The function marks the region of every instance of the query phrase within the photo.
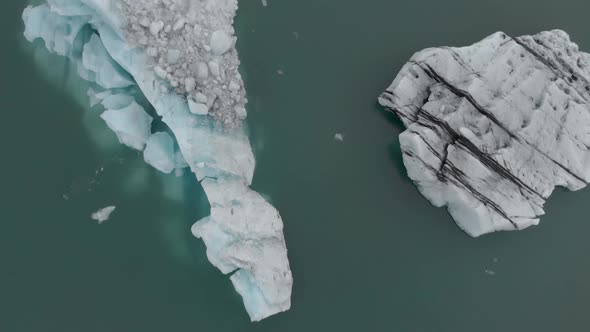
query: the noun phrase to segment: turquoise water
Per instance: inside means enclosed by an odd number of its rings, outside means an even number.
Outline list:
[[[574,193],[558,191],[550,200],[540,226],[518,233],[499,233],[473,240],[459,230],[444,209],[432,208],[406,177],[397,139],[402,127],[398,121],[383,114],[375,99],[414,52],[433,45],[468,45],[500,29],[515,36],[552,28],[564,28],[584,50],[590,51],[587,17],[590,4],[582,1],[445,1],[401,2],[374,0],[347,3],[333,0],[272,1],[265,9],[259,1],[242,0],[236,26],[249,98],[251,136],[258,163],[253,188],[270,197],[285,221],[285,234],[295,281],[292,310],[252,325],[230,281],[207,262],[203,244],[189,233],[190,224],[208,214],[199,185],[190,177],[161,176],[143,162],[141,155],[121,146],[98,117],[99,109],[89,110],[82,95],[85,89],[59,58],[45,58],[38,45],[30,48],[21,39],[23,1],[11,0],[2,2],[2,71],[0,104],[3,114],[2,147],[0,249],[0,332],[55,332],[270,331],[420,331],[431,332],[586,331],[590,322],[586,310],[590,296],[590,263],[585,254],[590,251],[589,190]],[[111,219],[100,226],[90,220],[90,213],[111,203],[118,206]],[[343,144],[332,139],[337,131],[345,135]]]

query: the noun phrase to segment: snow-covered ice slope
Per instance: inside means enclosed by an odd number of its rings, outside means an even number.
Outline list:
[[[407,128],[400,136],[403,158],[410,178],[415,182],[422,194],[436,206],[446,206],[458,225],[472,236],[503,230],[519,230],[538,224],[540,216],[544,214],[543,205],[557,185],[576,190],[585,187],[590,179],[590,54],[581,52],[564,31],[554,30],[531,36],[512,37],[498,32],[471,46],[459,48],[444,47],[427,49],[414,55],[378,100],[388,110],[398,115]]]
[[[192,229],[193,234],[206,242],[209,261],[226,274],[233,273],[230,280],[242,297],[247,311],[254,322],[290,308],[292,279],[283,232],[283,223],[278,211],[259,194],[249,188],[254,173],[255,161],[245,129],[241,126],[227,126],[213,116],[193,114],[189,111],[188,102],[202,97],[197,94],[188,98],[172,86],[173,80],[158,76],[151,58],[146,53],[146,48],[127,41],[126,18],[118,0],[48,0],[46,5],[26,8],[22,16],[26,27],[24,35],[30,41],[41,38],[49,51],[68,57],[77,64],[80,77],[95,83],[103,92],[90,94],[95,102],[101,102],[107,110],[102,116],[121,142],[139,150],[147,149],[144,154],[145,160],[155,167],[166,172],[188,166],[201,182],[211,206],[211,215],[195,223]],[[209,59],[221,65],[212,65],[215,70],[236,72],[237,53],[229,36],[217,35],[210,39],[215,45],[201,45],[205,50],[214,52]],[[198,11],[199,15],[210,15],[229,19],[215,23],[219,30],[232,31],[231,22],[237,8],[237,0],[197,1],[207,5]],[[152,133],[150,126],[153,119],[132,97],[132,89],[139,89],[171,131],[180,151],[174,151],[167,137],[161,133]],[[229,96],[244,98],[244,93],[236,93],[242,86],[241,77],[234,75],[228,78],[219,73],[214,82],[202,85],[211,89],[218,99]],[[245,101],[227,103],[219,99],[216,107],[221,110],[225,105],[242,105]],[[238,107],[235,111],[244,114],[232,119],[243,119],[246,112]],[[189,28],[192,20],[189,16],[182,27]],[[231,59],[232,66],[224,67],[224,59]],[[160,33],[175,31],[164,26]],[[165,5],[169,0],[153,1]],[[225,86],[229,91],[218,91]],[[222,82],[225,77],[231,82]]]

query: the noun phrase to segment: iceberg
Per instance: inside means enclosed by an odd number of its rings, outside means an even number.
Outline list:
[[[590,179],[590,80],[590,55],[580,51],[564,31],[554,30],[531,36],[512,37],[500,31],[471,46],[458,48],[446,47],[426,49],[414,55],[379,99],[380,104],[400,118],[407,129],[399,137],[404,162],[409,176],[428,200],[437,207],[446,206],[459,227],[473,237],[497,231],[521,230],[539,223],[544,204],[557,186],[578,190],[585,187]]]
[[[97,91],[90,93],[95,102],[99,102],[107,109],[101,116],[123,144],[143,152],[147,162],[164,172],[189,167],[203,187],[211,206],[211,215],[193,224],[192,233],[206,243],[208,260],[224,274],[231,274],[231,282],[242,297],[246,310],[253,322],[289,309],[293,281],[283,231],[283,221],[277,210],[258,193],[250,189],[256,164],[244,124],[246,99],[242,80],[238,70],[239,63],[232,26],[237,6],[237,0],[215,0],[196,1],[180,0],[159,2],[140,0],[48,0],[46,4],[35,7],[29,6],[23,12],[26,40],[42,39],[48,51],[67,57],[77,65],[81,77],[96,84]],[[152,121],[160,121],[168,127],[170,133],[152,133]],[[189,103],[207,105],[208,113],[190,111]],[[144,99],[151,105],[147,112],[139,98]]]

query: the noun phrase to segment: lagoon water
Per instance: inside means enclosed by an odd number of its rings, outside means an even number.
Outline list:
[[[254,0],[241,0],[236,26],[249,100],[251,138],[258,162],[253,188],[269,197],[282,214],[295,282],[291,310],[256,324],[250,323],[239,296],[226,278],[206,261],[204,244],[190,235],[190,224],[209,213],[198,184],[189,174],[179,178],[161,175],[143,162],[141,155],[119,145],[98,116],[100,110],[89,108],[83,94],[86,88],[61,58],[47,57],[39,43],[32,46],[23,42],[20,16],[25,0],[2,1],[0,105],[3,114],[0,201],[0,332],[123,332],[204,331],[208,332],[395,331],[435,332],[588,331],[590,321],[587,309],[590,299],[590,240],[590,190],[573,193],[560,190],[550,199],[540,226],[518,233],[498,233],[473,240],[459,230],[445,210],[432,207],[406,177],[397,140],[402,125],[377,107],[376,98],[413,53],[429,46],[470,44],[498,30],[514,35],[535,33],[545,29],[562,28],[585,50],[590,52],[589,3],[581,0],[405,1],[268,0],[268,8]],[[111,219],[100,226],[90,219],[91,212],[108,205],[118,206]],[[334,141],[334,133],[343,133],[345,142]]]

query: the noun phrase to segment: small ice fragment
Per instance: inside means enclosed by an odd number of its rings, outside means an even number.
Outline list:
[[[232,80],[232,82],[231,80],[228,87],[230,91],[239,91],[241,88],[239,84]]]
[[[151,57],[155,57],[158,53],[157,49],[154,47],[148,47],[146,51],[146,54]]]
[[[205,79],[208,77],[209,69],[207,64],[203,62],[201,62],[198,64],[197,71],[197,77],[201,79]]]
[[[150,26],[150,22],[148,18],[144,16],[145,17],[140,18],[139,23],[142,26],[146,28],[148,28]]]
[[[167,52],[167,60],[168,64],[176,64],[179,60],[181,57],[182,53],[180,50],[176,49],[169,49]]]
[[[195,100],[200,103],[206,104],[208,100],[207,96],[200,92],[195,95]]]
[[[234,40],[228,33],[223,30],[216,30],[211,35],[210,44],[211,50],[214,55],[222,55],[228,51],[233,45]]]
[[[173,25],[172,29],[175,31],[177,31],[181,29],[185,26],[186,22],[184,19],[181,18],[176,21],[177,22]]]
[[[116,208],[116,206],[109,206],[104,208],[103,208],[93,213],[92,212],[91,218],[101,224],[105,221],[107,221],[112,213]]]
[[[245,108],[243,107],[236,107],[235,110],[237,117],[242,120],[246,119],[247,115],[247,112]]]
[[[156,75],[162,79],[166,79],[167,77],[167,73],[164,69],[159,66],[155,66],[154,69],[154,73],[155,71]]]
[[[284,73],[284,71],[282,69],[278,69],[277,72],[278,75],[283,75]]]
[[[496,274],[495,271],[488,269],[487,269],[483,272],[486,272],[484,273],[490,276],[494,276]]]
[[[152,22],[150,26],[150,31],[153,36],[157,36],[160,31],[164,28],[164,22],[162,21],[155,21],[157,22]]]
[[[336,133],[334,136],[334,138],[335,140],[340,142],[344,141],[344,135],[340,133]]]
[[[190,99],[188,99],[188,101],[189,109],[192,114],[199,115],[207,115],[209,112],[209,107],[205,104],[196,102]]]
[[[194,78],[190,77],[186,78],[185,78],[184,82],[185,86],[185,90],[188,92],[189,92],[193,91],[196,87],[196,82]]]
[[[268,4],[267,0],[262,0],[262,5],[263,7],[267,7],[268,5]]]
[[[220,75],[220,68],[218,63],[214,61],[210,61],[208,64],[209,70],[213,75],[217,77],[218,76]]]

